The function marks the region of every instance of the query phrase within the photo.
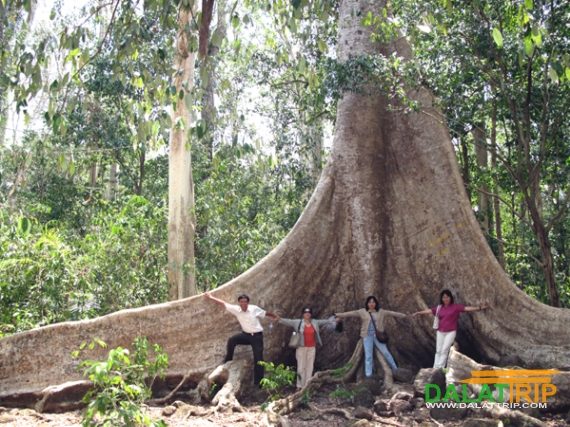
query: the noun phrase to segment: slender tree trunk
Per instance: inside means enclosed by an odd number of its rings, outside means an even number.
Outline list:
[[[551,246],[542,213],[542,200],[540,188],[541,162],[544,157],[544,152],[540,153],[538,160],[533,159],[530,146],[530,136],[531,132],[529,119],[530,99],[527,98],[526,102],[523,106],[523,120],[520,119],[519,110],[514,99],[509,99],[509,108],[516,130],[516,137],[518,152],[518,163],[516,173],[516,177],[524,197],[524,206],[520,206],[524,216],[528,212],[531,220],[533,233],[540,249],[541,257],[541,265],[545,279],[547,291],[551,306],[560,307],[559,293],[556,284]]]
[[[187,10],[181,2],[178,19],[178,32],[176,46],[174,84],[179,94],[184,94],[177,101],[172,114],[172,126],[169,145],[169,218],[168,241],[168,268],[169,298],[173,300],[187,297],[196,294],[194,248],[195,215],[194,210],[194,195],[192,173],[191,154],[188,133],[192,119],[189,108],[192,86],[193,88],[195,53],[189,50],[189,30],[192,26],[192,16],[195,11]]]
[[[447,128],[431,94],[425,89],[409,90],[409,96],[420,103],[420,112],[405,113],[403,108],[390,108],[393,101],[375,90],[344,93],[338,105],[335,135],[330,159],[306,208],[288,236],[258,264],[213,292],[218,297],[231,302],[241,292],[249,294],[253,303],[270,310],[293,314],[309,303],[319,317],[361,307],[367,295],[377,294],[383,307],[408,313],[437,304],[441,288],[452,287],[457,302],[472,304],[488,301],[493,308],[483,312],[462,315],[457,342],[462,352],[484,363],[554,368],[570,366],[570,311],[543,305],[524,294],[507,277],[487,245],[467,198]],[[92,320],[53,325],[4,338],[0,342],[0,403],[5,406],[19,395],[21,406],[25,395],[29,401],[48,385],[81,378],[71,352],[93,337],[99,337],[111,347],[130,344],[136,335],[146,335],[150,341],[161,344],[169,355],[169,375],[190,375],[196,383],[222,361],[228,336],[238,329],[237,323],[228,320],[228,314],[201,296],[120,312]],[[382,9],[386,4],[378,0],[342,0],[339,12],[339,61],[348,61],[350,56],[397,53],[409,59],[411,52],[405,38],[383,46],[371,41],[371,28],[362,26],[362,17]],[[389,345],[400,365],[428,366],[433,363],[434,335],[430,318],[388,321],[387,330],[394,338]],[[324,368],[341,366],[351,355],[358,338],[359,324],[347,322],[345,334],[322,331],[324,346],[318,354],[318,364]],[[276,328],[265,337],[265,360],[278,360],[283,357],[287,328]],[[84,355],[90,359],[102,357],[106,350],[96,349]],[[249,351],[237,357],[251,357]]]
[[[500,201],[498,197],[493,197],[493,206],[495,230],[495,234],[497,241],[497,258],[501,266],[505,269],[505,263],[504,246],[502,230],[502,218],[500,206]],[[493,171],[497,171],[497,142],[496,138],[497,124],[497,109],[495,101],[493,102],[491,137],[491,167]],[[493,194],[498,195],[500,191],[500,187],[496,179],[493,184]]]
[[[95,163],[90,166],[89,171],[89,193],[92,194],[96,188],[97,182],[98,168],[97,163]]]
[[[471,200],[471,185],[470,166],[468,145],[465,136],[457,136],[460,142],[462,163],[462,176],[464,184],[465,189],[467,193],[469,200]]]
[[[5,40],[5,33],[4,31],[7,18],[7,10],[3,1],[0,1],[0,71],[0,75],[3,75],[5,71],[7,60],[7,55],[3,54],[5,49],[7,48],[7,40]],[[0,147],[2,147],[4,143],[7,119],[8,114],[7,113],[7,84],[6,87],[0,87]]]
[[[472,133],[474,141],[477,164],[479,171],[483,173],[487,173],[488,163],[488,156],[485,137],[486,137],[484,128],[484,124],[481,123],[474,126]],[[479,221],[486,236],[490,234],[490,225],[489,192],[488,184],[484,183],[480,187],[478,193],[478,201]]]
[[[136,194],[141,195],[143,194],[143,186],[145,175],[146,150],[143,148],[140,149],[139,158],[139,164],[138,179],[135,190]]]
[[[13,182],[12,186],[9,191],[7,197],[7,205],[11,211],[15,211],[17,203],[17,195],[20,188],[25,180],[26,174],[27,162],[28,158],[24,151],[22,151],[22,155],[17,167],[16,173]]]
[[[554,272],[554,265],[550,241],[548,237],[548,233],[546,229],[538,208],[535,203],[535,198],[530,195],[525,194],[525,198],[531,219],[532,223],[532,227],[540,248],[541,254],[542,267],[546,282],[548,298],[549,297],[550,305],[556,307],[560,307],[560,298],[556,283]]]
[[[208,157],[211,163],[214,151],[214,135],[216,127],[216,118],[217,114],[214,99],[217,75],[216,73],[218,62],[217,56],[219,51],[219,46],[214,43],[218,43],[226,37],[229,12],[227,4],[227,0],[221,0],[216,2],[217,14],[217,20],[216,27],[210,40],[206,55],[202,58],[201,69],[201,75],[206,76],[207,82],[204,88],[202,99],[202,105],[201,118],[206,127],[206,133],[203,140],[208,152]]]
[[[109,170],[109,180],[107,184],[106,199],[109,200],[115,200],[118,188],[118,163],[111,163]]]

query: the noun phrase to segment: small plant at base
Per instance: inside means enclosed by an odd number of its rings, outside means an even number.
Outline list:
[[[348,363],[343,366],[332,371],[332,376],[335,378],[340,378],[344,376],[347,372],[349,372],[352,367],[352,363]]]
[[[352,401],[354,397],[354,392],[347,389],[341,386],[337,385],[335,390],[330,393],[329,396],[330,398],[340,400],[344,400],[344,399]]]
[[[305,389],[303,392],[301,400],[302,405],[308,406],[307,405],[309,404],[311,396],[309,389]]]
[[[221,388],[217,383],[213,383],[210,387],[209,391],[209,395],[210,399],[214,399],[213,398],[218,392]]]
[[[110,350],[106,361],[84,360],[79,366],[84,369],[84,374],[93,384],[93,388],[84,395],[83,401],[88,404],[82,423],[83,427],[100,426],[110,427],[123,426],[146,426],[161,427],[167,425],[162,421],[154,421],[142,410],[141,405],[151,397],[152,384],[157,377],[162,377],[168,365],[168,357],[159,345],[153,344],[154,360],[150,360],[150,345],[145,337],[137,337],[133,343],[133,354],[127,349],[119,347]],[[100,340],[95,340],[88,346],[92,350],[96,343],[104,349],[107,345]],[[85,347],[83,343],[79,351],[73,353],[76,358]],[[151,379],[149,384],[145,381]]]
[[[282,397],[281,394],[284,388],[292,385],[296,379],[296,372],[283,364],[276,365],[271,362],[266,362],[260,361],[259,364],[265,368],[265,376],[260,381],[261,388],[269,393],[269,403]],[[267,405],[266,404],[262,405],[263,410]]]

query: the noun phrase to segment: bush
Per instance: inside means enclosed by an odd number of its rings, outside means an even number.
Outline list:
[[[151,397],[151,389],[155,378],[163,376],[168,365],[168,357],[157,343],[152,346],[153,359],[150,358],[150,346],[146,337],[137,337],[133,344],[134,351],[132,355],[128,349],[118,347],[110,350],[106,361],[85,360],[79,366],[84,369],[84,374],[93,384],[93,388],[84,396],[83,401],[88,404],[82,423],[84,427],[97,426],[167,426],[163,421],[154,421],[142,410],[141,405]],[[88,346],[93,349],[96,343],[105,349],[106,344],[99,340],[95,340]],[[75,355],[77,356],[84,346]]]
[[[289,367],[282,364],[276,365],[271,362],[260,361],[258,363],[264,367],[265,371],[265,376],[260,381],[261,388],[269,393],[269,402],[274,401],[282,397],[283,390],[287,387],[292,386],[296,379],[296,372]]]

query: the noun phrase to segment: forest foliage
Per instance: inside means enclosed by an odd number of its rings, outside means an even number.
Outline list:
[[[552,279],[561,305],[570,306],[569,190],[570,144],[567,112],[570,108],[570,12],[563,1],[521,1],[455,2],[451,0],[393,1],[393,15],[384,10],[362,18],[380,40],[405,34],[412,44],[416,59],[410,64],[399,58],[363,57],[340,66],[335,57],[337,1],[267,1],[216,2],[208,50],[217,54],[208,61],[198,60],[195,87],[187,101],[195,115],[190,138],[196,199],[196,274],[199,290],[213,289],[241,273],[269,252],[292,228],[315,187],[330,148],[337,100],[345,90],[358,90],[363,78],[395,97],[405,101],[405,88],[422,83],[434,92],[447,119],[468,195],[489,245],[515,283],[533,297],[553,305]],[[107,4],[94,1],[72,16],[56,1],[48,23],[34,25],[33,2],[7,0],[0,3],[0,336],[60,321],[90,318],[123,309],[167,300],[167,222],[169,109],[179,95],[171,85],[177,2],[115,0]],[[214,120],[202,118],[204,92],[212,82],[215,98]],[[198,47],[197,28],[189,28],[194,48]],[[224,36],[215,31],[222,23],[228,27]]]

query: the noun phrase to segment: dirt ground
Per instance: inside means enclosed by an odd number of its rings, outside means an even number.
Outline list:
[[[420,405],[400,411],[396,407],[381,416],[378,412],[378,405],[371,400],[358,402],[353,398],[340,398],[332,397],[333,388],[325,386],[311,397],[308,404],[285,417],[286,427],[297,427],[400,426],[404,427],[451,426],[479,427],[492,426],[515,425],[511,423],[483,417],[474,410],[462,413],[455,419],[442,419]],[[258,394],[242,396],[243,412],[225,413],[213,413],[208,405],[197,406],[178,401],[169,406],[145,408],[155,420],[162,419],[169,426],[216,427],[220,426],[237,427],[247,427],[268,426],[266,414],[260,407],[267,395]],[[81,426],[82,410],[61,413],[38,413],[31,409],[0,408],[0,427],[62,427]],[[558,427],[567,426],[570,414],[536,414],[531,414],[538,418],[548,427]],[[377,401],[383,396],[376,396],[372,398]],[[387,401],[391,396],[384,396]]]

